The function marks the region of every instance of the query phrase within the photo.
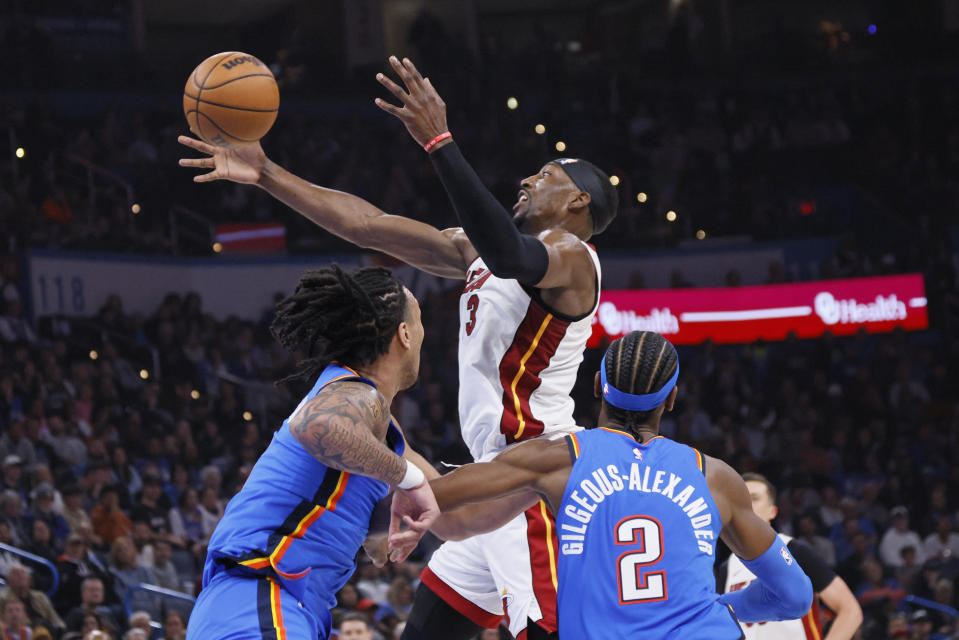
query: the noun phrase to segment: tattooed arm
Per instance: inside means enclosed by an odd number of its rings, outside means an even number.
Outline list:
[[[389,413],[386,399],[371,385],[354,381],[344,381],[326,386],[291,417],[289,425],[292,434],[311,455],[327,466],[355,474],[371,477],[395,487],[406,474],[406,462],[387,447],[384,440],[389,421]]]

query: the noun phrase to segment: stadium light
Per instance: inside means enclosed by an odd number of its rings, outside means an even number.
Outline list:
[[[95,350],[90,350],[89,355],[90,359],[93,360],[97,360],[99,356],[98,352]]]
[[[541,124],[536,124],[534,128],[535,133],[539,135],[541,135],[545,134],[546,130],[546,129],[545,125]]]
[[[200,394],[198,390],[194,389],[190,392],[190,396],[193,400],[197,400],[200,398]]]
[[[555,147],[556,151],[560,152],[564,152],[565,151],[567,147],[565,142],[560,140],[555,143]]]
[[[618,186],[620,183],[620,178],[616,175],[611,175],[609,179],[610,184],[614,186]]]
[[[639,192],[636,197],[636,198],[639,203],[643,203],[647,202],[648,197],[646,193],[644,192]]]
[[[146,380],[149,378],[149,374],[148,370],[144,369],[141,369],[139,373],[140,378],[144,380]]]
[[[218,253],[222,252],[223,247],[221,243],[219,242],[214,242],[212,246],[212,250],[216,253]]]
[[[696,238],[700,240],[701,240],[705,239],[706,235],[706,231],[702,229],[698,229],[696,233]]]
[[[131,207],[131,210],[134,215],[139,214],[141,211],[141,207],[138,203],[134,203]]]
[[[669,210],[666,214],[666,220],[669,222],[675,222],[677,218],[677,213],[673,210]]]
[[[518,102],[517,98],[511,96],[507,100],[507,108],[510,110],[516,110],[518,107]]]
[[[21,159],[24,158],[25,154],[25,149],[22,147],[18,147],[15,151],[15,153],[16,157]]]
[[[251,412],[249,411],[244,411],[242,415],[243,419],[248,422],[252,421],[253,416]]]

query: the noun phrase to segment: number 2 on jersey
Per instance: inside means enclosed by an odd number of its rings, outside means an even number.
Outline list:
[[[649,516],[632,516],[622,520],[616,525],[615,540],[617,545],[639,546],[640,550],[626,552],[619,556],[617,568],[620,604],[627,604],[667,600],[667,589],[665,571],[644,572],[640,569],[659,563],[663,555],[663,542],[662,527],[659,521]]]
[[[466,333],[469,337],[474,330],[476,323],[476,313],[479,303],[479,298],[477,294],[472,294],[467,302],[466,307],[469,312],[469,318],[465,326]]]

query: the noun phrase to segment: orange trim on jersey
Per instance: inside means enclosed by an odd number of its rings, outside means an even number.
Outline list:
[[[520,361],[518,370],[512,381],[510,388],[510,392],[513,398],[514,408],[519,422],[517,430],[514,436],[515,440],[520,440],[525,429],[526,423],[525,417],[522,410],[520,398],[517,392],[517,386],[519,382],[526,370],[526,364],[530,357],[535,351],[546,329],[553,318],[553,314],[547,314],[540,326],[538,331],[534,337],[529,348]]]
[[[581,453],[581,448],[575,434],[569,434],[568,438],[569,437],[573,447],[574,454],[576,458],[580,457]]]
[[[617,429],[606,427],[598,427],[602,430],[626,436],[632,439],[635,439],[633,435],[625,431]]]
[[[270,601],[273,624],[276,634],[277,640],[287,640],[286,630],[284,625],[280,598],[280,585],[272,578],[268,578],[270,585]]]
[[[704,462],[702,453],[697,449],[693,447],[693,451],[696,453],[697,461],[697,465],[700,471],[704,471]]]
[[[339,475],[335,489],[325,505],[315,505],[297,525],[291,533],[283,537],[268,557],[249,559],[239,564],[255,569],[261,569],[271,566],[279,576],[289,579],[298,579],[306,575],[310,569],[293,574],[284,572],[279,569],[278,565],[294,539],[302,538],[313,523],[327,510],[334,510],[338,502],[344,493],[349,476],[349,472],[341,471]]]

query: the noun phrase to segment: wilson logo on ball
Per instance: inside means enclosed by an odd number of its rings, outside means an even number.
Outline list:
[[[228,70],[234,67],[247,62],[251,62],[255,64],[263,65],[259,60],[252,56],[243,56],[234,58],[222,64],[223,67]]]

